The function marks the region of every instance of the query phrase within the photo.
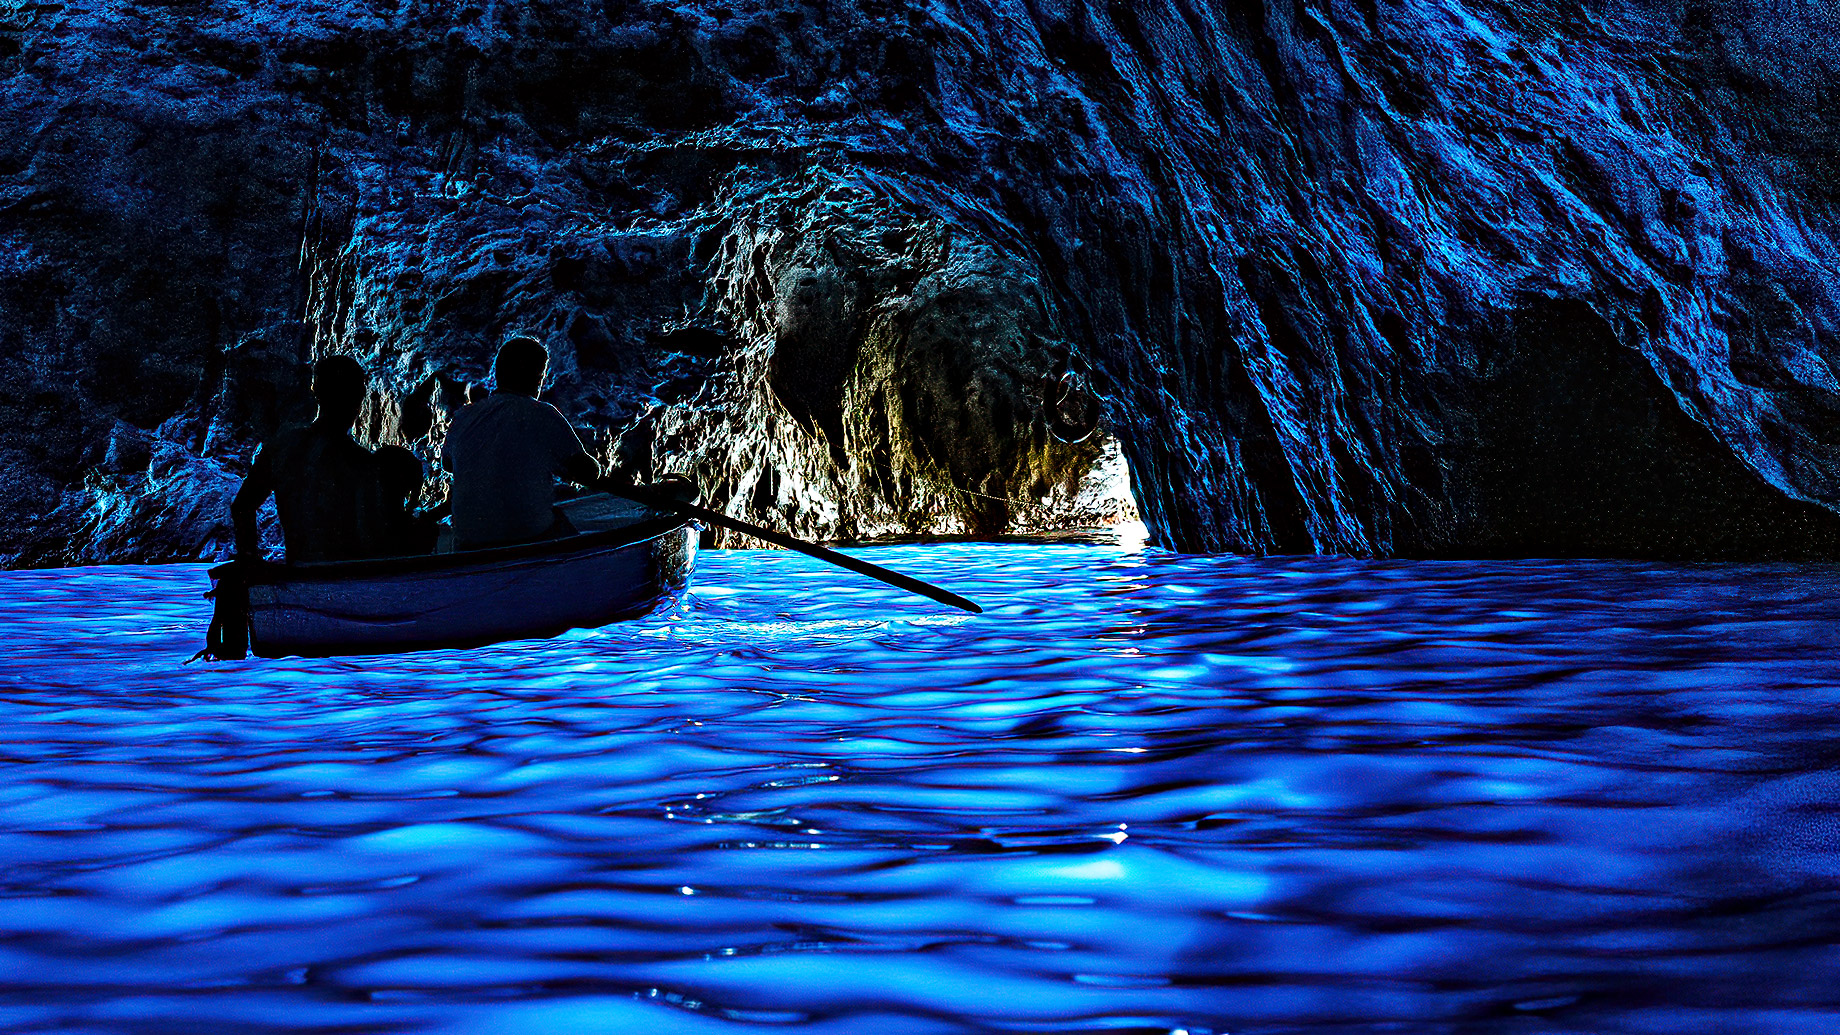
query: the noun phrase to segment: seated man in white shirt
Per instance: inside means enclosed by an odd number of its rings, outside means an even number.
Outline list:
[[[526,336],[513,336],[499,349],[494,366],[495,392],[462,408],[454,419],[443,448],[442,464],[453,476],[450,499],[456,549],[471,549],[544,539],[570,530],[553,506],[557,476],[586,486],[601,478],[601,466],[585,450],[571,425],[556,408],[537,399],[547,370],[548,353],[538,341]]]

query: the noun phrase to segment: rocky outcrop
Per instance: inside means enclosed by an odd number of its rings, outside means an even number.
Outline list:
[[[447,419],[507,332],[530,331],[551,344],[557,401],[604,455],[649,472],[694,471],[719,507],[811,536],[848,538],[1061,527],[1141,513],[1158,542],[1183,549],[1423,555],[1832,556],[1840,545],[1836,355],[1836,15],[1820,5],[1450,0],[1374,3],[1041,0],[437,3],[394,0],[276,4],[88,2],[0,8],[0,514],[13,563],[195,557],[228,544],[220,506],[261,437],[300,412],[303,363],[329,350],[357,355],[374,373],[362,434],[434,454]]]

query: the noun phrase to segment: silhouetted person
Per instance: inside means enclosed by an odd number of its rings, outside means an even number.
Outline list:
[[[275,497],[288,563],[347,560],[373,554],[380,497],[373,455],[349,435],[365,393],[365,375],[357,362],[346,355],[321,358],[314,366],[312,389],[319,411],[312,425],[285,427],[259,450],[252,468],[231,505],[239,559],[261,558],[256,512],[271,493]]]
[[[571,531],[554,507],[556,476],[586,485],[601,477],[600,465],[585,450],[571,426],[556,408],[537,399],[547,370],[548,352],[533,338],[518,335],[504,342],[494,364],[495,392],[459,410],[448,433],[442,455],[443,466],[454,475],[450,497],[456,548],[469,549],[534,540]]]
[[[423,463],[413,452],[401,446],[387,445],[378,448],[373,454],[381,495],[381,510],[374,553],[379,556],[408,556],[433,553],[438,532],[433,516],[417,510],[425,479]]]

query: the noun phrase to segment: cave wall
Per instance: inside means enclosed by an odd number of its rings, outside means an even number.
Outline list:
[[[551,345],[555,400],[603,455],[647,472],[693,471],[728,512],[823,537],[996,532],[1142,516],[1158,543],[1182,549],[1455,556],[1567,553],[1696,557],[1832,556],[1836,524],[1836,238],[1836,14],[1827,7],[1634,0],[1256,2],[1033,0],[642,2],[93,2],[6,7],[0,25],[0,560],[30,564],[216,556],[229,541],[223,506],[261,437],[303,414],[303,366],[326,351],[356,354],[373,373],[360,437],[436,454],[446,420],[508,332],[533,332]],[[1133,499],[1095,490],[1128,460]]]

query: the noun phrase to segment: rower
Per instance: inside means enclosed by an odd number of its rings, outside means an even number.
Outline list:
[[[554,506],[557,476],[585,486],[601,478],[600,464],[586,451],[571,425],[555,407],[538,399],[547,370],[548,353],[536,339],[520,335],[508,339],[499,350],[494,365],[495,390],[483,399],[463,407],[454,419],[442,451],[442,466],[454,475],[450,497],[456,549],[472,549],[562,536],[574,531]]]
[[[385,444],[373,453],[381,492],[381,511],[377,529],[379,537],[373,552],[378,556],[413,556],[434,552],[438,531],[435,515],[417,507],[426,481],[422,462],[413,452],[401,446]]]
[[[261,560],[257,512],[270,495],[274,495],[288,563],[348,560],[372,555],[380,507],[379,490],[372,454],[350,436],[366,391],[364,369],[348,355],[325,356],[314,365],[312,389],[319,411],[311,425],[285,427],[258,451],[251,470],[231,506],[238,559]]]

